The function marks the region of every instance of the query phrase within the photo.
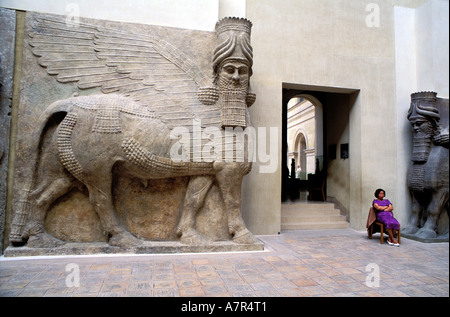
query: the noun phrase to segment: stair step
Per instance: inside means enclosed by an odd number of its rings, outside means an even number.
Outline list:
[[[349,223],[344,221],[340,221],[336,222],[325,223],[321,222],[312,222],[296,223],[282,224],[281,227],[282,230],[314,230],[335,229],[344,229],[349,227]]]
[[[331,216],[336,215],[340,215],[340,210],[336,209],[331,209],[333,210],[304,210],[288,211],[282,210],[281,213],[282,216],[290,217],[293,216],[311,216],[324,215]]]
[[[309,203],[286,204],[282,204],[281,213],[281,230],[313,230],[336,229],[348,228],[350,224],[346,221],[346,217],[341,215],[339,209],[335,209],[334,204],[330,203],[321,203],[307,202]]]
[[[322,203],[313,202],[311,203],[302,203],[286,204],[282,204],[282,209],[285,210],[296,210],[300,208],[305,209],[310,209],[314,210],[328,208],[334,208],[334,204],[330,203],[326,203],[320,202]]]
[[[339,214],[326,215],[328,214],[318,214],[314,215],[302,215],[288,216],[282,215],[281,219],[282,223],[301,222],[330,222],[341,221],[345,221],[346,217]]]
[[[302,204],[282,205],[281,211],[285,212],[306,211],[316,211],[331,210],[335,210],[334,205],[335,204],[328,203],[324,204]]]

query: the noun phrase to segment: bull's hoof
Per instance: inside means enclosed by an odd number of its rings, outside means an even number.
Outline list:
[[[419,228],[414,226],[409,226],[409,227],[402,229],[402,234],[406,234],[415,235],[419,230]]]
[[[434,230],[422,228],[421,229],[417,231],[416,236],[422,239],[434,239],[437,237],[437,233]]]
[[[240,232],[236,233],[233,237],[233,242],[237,243],[238,244],[254,244],[258,242],[251,232],[247,230],[243,230]]]
[[[120,233],[119,233],[112,236],[109,240],[109,245],[113,246],[124,247],[132,247],[141,245],[143,242],[139,239],[133,236],[131,233],[125,231]]]
[[[209,243],[209,241],[196,231],[194,230],[189,230],[191,231],[182,234],[180,238],[180,242],[183,244],[190,245],[205,245]]]
[[[46,233],[40,233],[36,234],[30,235],[29,240],[28,238],[27,246],[31,248],[53,248],[61,246],[65,244],[65,242],[50,235]]]
[[[439,235],[441,236],[437,236],[439,237],[437,238],[444,239],[448,240],[449,238],[449,231],[445,232],[446,233]]]

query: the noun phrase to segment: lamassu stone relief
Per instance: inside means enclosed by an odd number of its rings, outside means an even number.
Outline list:
[[[210,250],[224,242],[231,250],[240,245],[260,250],[263,246],[246,227],[241,212],[241,186],[243,177],[251,171],[247,141],[238,148],[237,140],[250,125],[248,108],[256,101],[249,84],[252,73],[253,55],[250,39],[252,24],[247,19],[225,18],[216,23],[216,33],[88,20],[73,25],[62,17],[32,13],[27,15],[26,31],[29,35],[24,44],[24,66],[21,84],[23,88],[19,113],[14,206],[9,235],[11,254],[23,244],[27,249],[72,248],[67,253],[74,252],[73,245],[95,245],[103,250],[114,248],[139,252],[173,252],[182,250],[181,246],[212,246]],[[151,249],[151,242],[160,242],[161,250]]]
[[[413,144],[412,155],[407,180],[412,198],[412,212],[410,220],[407,226],[402,232],[404,236],[425,242],[442,241],[448,241],[449,235],[448,219],[449,205],[449,124],[448,120],[449,110],[448,99],[438,98],[436,92],[419,92],[411,95],[411,105],[407,116],[413,129]]]

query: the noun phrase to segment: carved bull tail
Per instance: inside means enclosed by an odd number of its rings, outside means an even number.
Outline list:
[[[174,162],[171,158],[160,157],[156,156],[146,149],[134,139],[130,137],[131,138],[125,138],[122,144],[122,148],[124,151],[128,160],[145,171],[150,178],[164,178],[180,176],[207,175],[214,175],[214,162]]]
[[[54,120],[58,123],[62,121],[67,114],[73,108],[71,99],[64,100],[58,101],[48,106],[38,119],[34,125],[35,127],[33,134],[33,136],[29,139],[35,142],[29,146],[26,159],[34,163],[27,164],[28,168],[24,173],[24,176],[26,180],[16,204],[16,211],[11,225],[11,229],[9,239],[11,243],[23,243],[24,229],[33,206],[30,201],[30,195],[35,184],[34,183],[35,176],[39,165],[39,149],[44,136],[49,126]]]
[[[21,243],[23,240],[22,233],[30,212],[30,208],[31,208],[29,199],[29,195],[31,191],[32,182],[31,177],[26,183],[23,188],[19,199],[17,203],[17,209],[11,225],[11,231],[9,237],[10,242],[14,244],[17,243]]]

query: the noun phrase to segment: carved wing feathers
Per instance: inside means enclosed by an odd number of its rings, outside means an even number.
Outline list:
[[[109,29],[99,26],[82,23],[72,26],[54,17],[39,17],[34,18],[29,44],[40,65],[46,68],[48,74],[56,76],[57,81],[63,83],[76,82],[79,89],[101,88],[104,94],[115,93],[131,98],[141,105],[153,111],[170,127],[192,125],[192,120],[199,119],[205,126],[220,125],[220,112],[216,105],[203,105],[198,99],[197,95],[199,87],[208,85],[209,79],[190,58],[173,45],[157,37]]]

